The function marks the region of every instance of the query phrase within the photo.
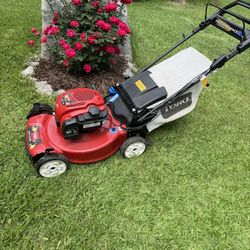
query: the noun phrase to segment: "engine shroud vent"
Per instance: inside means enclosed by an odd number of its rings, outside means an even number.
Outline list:
[[[86,101],[93,99],[95,97],[95,93],[94,93],[90,91],[87,91],[83,92],[76,92],[73,94],[73,98],[77,101],[79,102]]]

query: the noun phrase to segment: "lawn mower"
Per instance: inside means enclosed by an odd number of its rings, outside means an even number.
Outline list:
[[[122,83],[118,83],[109,89],[109,94],[103,98],[98,91],[85,88],[79,88],[67,91],[58,96],[54,108],[45,104],[35,103],[28,116],[26,131],[26,148],[36,168],[38,175],[44,177],[52,177],[60,175],[68,169],[69,163],[92,163],[107,158],[120,149],[121,155],[129,159],[143,154],[148,144],[147,137],[151,131],[165,124],[180,118],[191,112],[196,105],[203,86],[208,86],[208,75],[220,68],[227,62],[250,47],[250,30],[245,27],[250,24],[250,19],[233,11],[234,7],[239,7],[250,10],[250,3],[242,0],[237,0],[222,8],[212,4],[206,4],[206,18],[188,36],[184,36],[182,40],[162,54],[154,61],[134,76],[126,80]],[[236,47],[212,61],[195,49],[191,47],[184,49],[166,60],[162,59],[189,39],[209,26],[215,27],[238,40]],[[217,8],[216,12],[210,16],[207,15],[209,6]]]

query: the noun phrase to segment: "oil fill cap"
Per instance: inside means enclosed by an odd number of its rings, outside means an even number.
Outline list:
[[[91,106],[88,111],[88,113],[92,116],[99,116],[100,113],[100,109],[96,106]]]

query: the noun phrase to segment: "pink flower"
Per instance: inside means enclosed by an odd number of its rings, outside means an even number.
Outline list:
[[[75,50],[70,48],[71,49],[67,49],[65,52],[68,58],[74,58],[76,54],[76,51]]]
[[[42,44],[43,43],[46,43],[47,41],[47,36],[43,36],[41,39]]]
[[[97,12],[100,13],[104,12],[103,11],[103,9],[102,8],[98,8]]]
[[[70,44],[65,42],[62,46],[64,50],[67,50],[71,48]]]
[[[62,38],[62,39],[59,40],[59,43],[62,47],[66,42],[64,41],[66,40]]]
[[[67,59],[66,58],[63,62],[63,63],[65,67],[69,67],[70,63],[71,62]]]
[[[131,33],[131,31],[127,24],[126,23],[121,21],[119,24],[119,28],[123,29],[127,34]]]
[[[96,23],[97,26],[101,28],[104,26],[105,22],[104,20],[98,20]]]
[[[59,32],[59,27],[58,26],[55,26],[51,27],[51,28],[48,32],[49,35],[53,35]]]
[[[119,56],[120,52],[121,52],[119,47],[114,47],[115,49],[115,54],[118,54]]]
[[[81,5],[81,0],[71,0],[71,2],[72,4],[77,6]]]
[[[26,43],[30,46],[34,46],[35,45],[35,41],[31,40],[30,40]]]
[[[122,2],[120,3],[127,4],[131,4],[132,2],[132,0],[119,0]]]
[[[76,50],[80,50],[84,47],[83,46],[80,42],[75,42],[74,46],[75,44],[75,47]]]
[[[99,2],[97,1],[95,1],[91,3],[92,7],[96,8],[99,7]]]
[[[107,23],[106,22],[103,28],[103,30],[109,32],[111,29],[111,25]]]
[[[59,13],[55,11],[53,14],[54,18],[57,19],[59,18]]]
[[[79,22],[75,20],[74,20],[70,22],[70,26],[73,27],[78,27],[79,26]]]
[[[40,36],[40,32],[38,30],[35,34],[36,36]]]
[[[54,24],[58,24],[58,19],[54,18],[53,17],[52,23]]]
[[[74,30],[72,29],[68,29],[67,32],[67,36],[73,38],[77,35],[76,34]]]
[[[110,22],[115,24],[118,25],[119,24],[121,20],[115,16],[111,16],[109,19]]]
[[[115,49],[112,45],[108,45],[105,47],[105,51],[109,54],[114,54],[115,53]]]
[[[36,33],[37,31],[37,29],[36,28],[32,28],[31,31],[32,33]]]
[[[44,35],[48,35],[49,32],[52,27],[51,23],[50,25],[46,26],[43,32]]]
[[[96,23],[97,26],[105,31],[110,31],[111,29],[111,25],[102,20],[98,20]]]
[[[80,37],[83,43],[87,42],[86,41],[86,33],[81,33]]]
[[[83,70],[87,73],[90,73],[92,69],[91,65],[90,64],[86,64],[83,66]]]
[[[126,34],[127,34],[125,30],[121,29],[118,29],[117,34],[119,36],[126,36]]]
[[[93,35],[90,35],[88,39],[89,44],[93,45],[97,44],[96,43],[97,38]]]
[[[108,3],[107,6],[106,4],[104,8],[107,13],[113,12],[116,11],[117,7],[117,4],[115,3]]]

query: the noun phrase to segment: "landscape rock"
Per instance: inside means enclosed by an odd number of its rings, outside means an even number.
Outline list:
[[[129,62],[127,64],[129,69],[134,73],[137,73],[138,71],[138,70],[134,65],[133,63]]]
[[[128,67],[124,72],[123,74],[124,78],[130,78],[134,75],[130,69]]]
[[[60,89],[54,92],[56,94],[54,95],[59,95],[65,92],[65,90],[64,89]]]
[[[47,81],[42,81],[38,82],[35,82],[36,89],[38,93],[49,95],[52,95],[53,94],[53,90],[51,86],[51,85],[48,84]]]
[[[35,67],[39,65],[39,62],[35,61],[31,61],[33,62],[30,62],[30,66]]]
[[[46,81],[37,81],[35,82],[36,86],[44,86],[48,84],[48,82]]]
[[[28,77],[33,75],[34,73],[34,68],[31,66],[28,67],[20,73],[25,77]]]
[[[35,55],[32,59],[32,61],[37,62],[41,61],[40,60],[40,57],[37,55]]]
[[[38,80],[34,77],[29,77],[29,79],[35,82]]]

